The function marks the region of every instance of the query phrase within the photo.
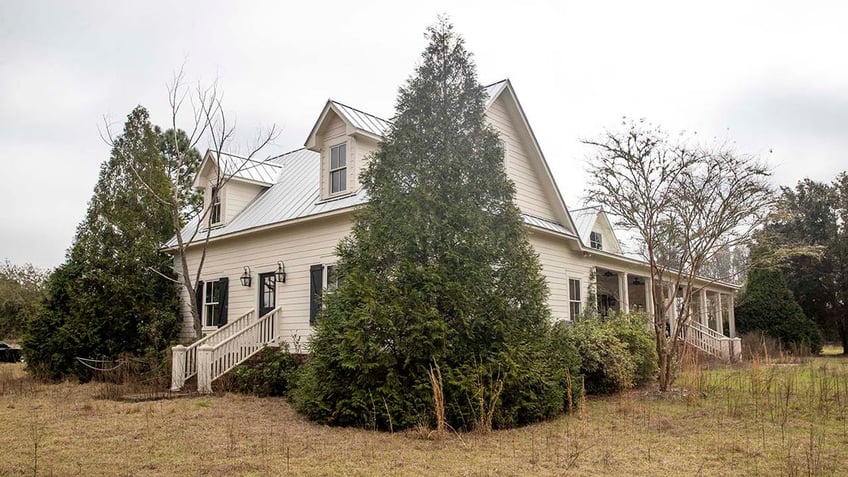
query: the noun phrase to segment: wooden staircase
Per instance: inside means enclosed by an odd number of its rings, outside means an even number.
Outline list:
[[[282,309],[279,307],[256,319],[255,310],[251,310],[222,327],[188,346],[178,345],[172,348],[172,376],[171,391],[180,391],[188,380],[196,375],[198,393],[212,393],[212,382],[252,356],[266,346],[280,343],[282,334]]]
[[[698,322],[692,321],[687,321],[683,333],[685,342],[690,345],[708,354],[719,358],[725,361],[737,361],[741,360],[741,338],[730,338]]]

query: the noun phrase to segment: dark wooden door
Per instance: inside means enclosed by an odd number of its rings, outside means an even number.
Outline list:
[[[259,274],[259,315],[260,317],[272,311],[276,306],[276,287],[275,274],[272,272],[268,273]]]

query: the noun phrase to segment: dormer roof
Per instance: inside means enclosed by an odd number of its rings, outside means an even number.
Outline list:
[[[340,117],[345,123],[348,129],[347,134],[350,135],[358,133],[373,139],[379,141],[388,133],[391,123],[386,120],[333,100],[328,100],[311,131],[304,145],[308,150],[316,150],[317,144],[316,140],[318,133],[330,114],[334,113]]]
[[[192,187],[199,188],[205,187],[201,180],[206,174],[206,170],[210,167],[216,167],[226,176],[231,176],[233,180],[237,180],[267,187],[274,185],[279,178],[281,166],[274,162],[274,158],[267,159],[262,161],[248,158],[231,153],[223,152],[219,156],[215,151],[209,150],[200,165]]]
[[[600,206],[590,206],[584,208],[571,210],[571,216],[577,228],[578,234],[582,243],[586,248],[590,248],[590,234],[594,231],[601,231],[606,241],[604,251],[622,254],[622,249],[611,223],[607,215]]]

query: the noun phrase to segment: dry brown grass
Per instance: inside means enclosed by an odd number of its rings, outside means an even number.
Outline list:
[[[386,433],[355,429],[333,428],[304,421],[284,400],[230,394],[138,403],[129,403],[100,399],[103,383],[42,385],[25,378],[20,365],[0,364],[0,475],[234,475],[758,475],[845,475],[848,471],[848,424],[845,413],[836,409],[837,400],[846,399],[837,381],[848,374],[848,362],[840,358],[823,358],[808,365],[812,371],[837,365],[825,375],[834,382],[827,395],[834,405],[822,404],[822,395],[803,391],[804,377],[791,382],[800,400],[810,400],[810,412],[794,409],[803,402],[789,403],[794,412],[781,414],[778,397],[783,394],[780,375],[765,378],[768,367],[698,370],[694,377],[684,373],[679,390],[668,397],[645,389],[606,398],[589,398],[582,416],[565,416],[540,425],[491,433],[449,434],[441,440],[424,439],[419,432]],[[776,382],[769,396],[757,383]],[[697,391],[696,401],[685,397]],[[775,368],[786,373],[797,368]],[[821,388],[823,380],[813,380]]]

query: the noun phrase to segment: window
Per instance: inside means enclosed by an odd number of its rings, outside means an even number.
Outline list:
[[[314,326],[317,317],[322,307],[322,300],[324,292],[331,292],[337,289],[340,282],[338,274],[338,268],[334,265],[319,265],[310,266],[310,325]]]
[[[216,187],[211,187],[211,196],[209,216],[209,224],[217,224],[221,222],[221,205],[220,190]]]
[[[346,164],[346,144],[341,144],[330,148],[330,174],[329,178],[330,184],[330,194],[333,194],[345,191],[347,189],[346,184],[347,171]]]
[[[338,270],[335,265],[327,265],[326,268],[325,278],[326,280],[325,287],[328,292],[335,291],[338,287],[339,283]]]
[[[590,244],[591,248],[601,250],[603,249],[602,238],[601,234],[594,231],[590,233]]]
[[[198,291],[202,290],[203,296],[202,304],[198,303],[202,308],[202,322],[204,327],[212,327],[223,326],[227,321],[227,298],[228,278],[222,278],[217,280],[206,282],[205,285],[199,284]]]
[[[574,279],[569,279],[569,295],[570,317],[574,321],[579,318],[581,311],[580,280]]]

